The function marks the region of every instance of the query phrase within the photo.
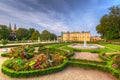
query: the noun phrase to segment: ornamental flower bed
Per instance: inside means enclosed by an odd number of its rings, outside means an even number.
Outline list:
[[[43,52],[41,49],[41,52],[35,53],[34,50],[35,52],[35,47],[28,45],[24,45],[26,46],[21,46],[14,48],[10,50],[9,54],[12,54],[10,55],[9,56],[9,60],[6,61],[4,65],[9,69],[15,71],[24,71],[37,70],[41,70],[39,69],[43,70],[47,68],[48,68],[52,67],[57,66],[63,63],[63,62],[66,58],[66,56],[62,54],[58,53],[60,52],[53,51],[49,53],[50,50],[47,49],[48,52],[46,52],[44,48]],[[36,55],[37,57],[34,56]]]

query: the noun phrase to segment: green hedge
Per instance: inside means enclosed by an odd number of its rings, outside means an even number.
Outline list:
[[[120,72],[113,68],[106,66],[99,65],[90,63],[77,62],[73,61],[66,61],[68,60],[64,61],[64,63],[60,65],[54,67],[48,68],[47,68],[43,70],[42,69],[38,70],[24,71],[20,71],[16,72],[18,71],[14,71],[10,69],[8,69],[5,65],[6,60],[3,64],[2,67],[2,72],[7,75],[14,78],[15,77],[19,78],[26,77],[24,78],[28,77],[31,77],[44,75],[57,72],[63,70],[66,66],[70,65],[68,66],[76,66],[80,67],[85,68],[95,69],[107,72],[112,73],[112,75],[118,78],[119,78],[120,74],[119,76]]]
[[[110,60],[105,53],[101,52],[100,54],[99,52],[99,57],[103,59],[104,60]]]
[[[2,53],[1,56],[4,57],[8,57],[12,55],[9,53]]]
[[[81,59],[73,58],[68,59],[71,61],[79,62],[90,63],[100,65],[106,65],[108,63],[105,61],[101,61],[91,60]]]
[[[88,63],[78,62],[68,61],[68,64],[71,66],[79,66],[77,67],[87,68],[100,70],[106,72],[113,73],[111,74],[117,78],[119,78],[120,74],[119,76],[120,72],[119,71],[113,68],[107,66],[103,66],[95,64]]]
[[[5,61],[2,65],[2,72],[7,75],[14,78],[21,78],[26,77],[24,78],[29,77],[31,77],[44,75],[57,72],[63,70],[67,65],[67,60],[65,60],[63,64],[53,67],[47,68],[42,70],[42,69],[37,70],[25,71],[18,71],[18,72],[10,69],[5,66],[5,63],[8,61]]]

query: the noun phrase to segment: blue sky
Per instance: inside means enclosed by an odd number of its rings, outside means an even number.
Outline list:
[[[4,24],[9,25],[9,23],[11,23],[13,27],[16,22],[17,26],[17,27],[21,27],[28,28],[32,27],[40,31],[40,32],[45,29],[46,29],[57,34],[58,35],[60,35],[62,31],[78,31],[76,32],[83,31],[90,31],[92,36],[97,35],[98,35],[96,31],[96,25],[99,24],[99,21],[101,17],[105,14],[108,14],[109,12],[108,8],[109,8],[115,5],[120,5],[120,0],[0,0],[0,24]]]

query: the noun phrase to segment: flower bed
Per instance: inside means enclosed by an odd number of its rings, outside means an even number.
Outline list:
[[[30,77],[39,76],[56,72],[63,70],[65,67],[70,66],[76,66],[84,68],[96,69],[99,70],[112,73],[115,77],[119,78],[120,74],[119,70],[116,69],[112,67],[112,63],[114,62],[110,56],[105,55],[105,53],[100,53],[100,57],[105,60],[103,61],[88,60],[82,59],[74,59],[69,57],[75,54],[74,53],[73,50],[66,50],[59,48],[61,49],[53,48],[48,48],[43,45],[40,45],[38,52],[34,52],[35,48],[36,47],[32,46],[26,45],[27,46],[22,46],[15,48],[13,48],[10,52],[10,53],[7,53],[7,55],[11,59],[5,61],[2,65],[2,72],[7,75],[11,77],[23,78],[24,77]]]
[[[19,78],[18,77],[20,78],[25,77],[30,77],[39,76],[43,75],[57,72],[62,70],[66,67],[67,63],[67,61],[65,61],[60,65],[57,66],[44,69],[31,70],[27,71],[15,71],[11,69],[10,69],[4,65],[8,62],[6,61],[5,61],[2,66],[2,72],[7,75],[14,78],[15,77]]]
[[[11,55],[7,55],[10,59],[4,62],[2,66],[2,72],[7,75],[11,77],[29,77],[41,75],[47,74],[59,71],[65,68],[67,61],[66,62],[67,57],[71,56],[72,55],[74,54],[63,50],[50,48],[40,47],[39,46],[39,50],[36,54],[34,51],[35,49],[34,47],[29,45],[24,45],[26,46],[21,46],[11,49],[9,53],[6,53]],[[37,55],[37,59],[35,56],[33,55]]]

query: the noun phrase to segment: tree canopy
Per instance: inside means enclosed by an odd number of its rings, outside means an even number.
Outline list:
[[[42,41],[43,40],[52,40],[57,39],[57,36],[53,33],[48,32],[50,31],[44,30],[43,30],[41,34]]]
[[[32,33],[32,37],[30,39],[34,40],[38,40],[38,37],[40,37],[40,34],[38,30],[36,30]]]
[[[11,26],[7,27],[9,26],[4,25],[0,25],[0,40],[4,39],[11,40],[31,40],[29,39],[33,40],[37,40],[39,36],[40,38],[40,39],[45,41],[48,40],[52,40],[57,39],[57,36],[53,33],[50,32],[46,30],[43,30],[41,34],[40,33],[37,29],[36,31],[34,28],[25,29],[27,28],[19,28],[15,31],[11,29]]]
[[[0,39],[8,39],[10,34],[10,31],[6,25],[0,25]]]
[[[109,14],[105,14],[102,18],[101,17],[100,24],[97,25],[96,29],[98,33],[100,33],[103,38],[107,40],[118,39],[120,38],[120,7],[118,6],[114,6],[108,9],[110,10]]]

